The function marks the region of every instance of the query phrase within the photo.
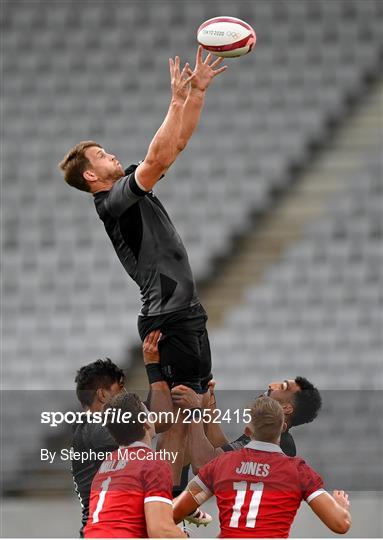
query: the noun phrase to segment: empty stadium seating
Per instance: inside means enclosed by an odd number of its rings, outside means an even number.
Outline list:
[[[381,357],[382,345],[382,230],[381,207],[382,199],[381,156],[379,146],[374,152],[366,154],[365,161],[352,177],[348,178],[343,189],[328,201],[326,213],[308,225],[304,239],[293,244],[285,253],[279,264],[271,267],[261,284],[249,289],[244,296],[247,302],[226,315],[225,324],[221,329],[212,332],[211,338],[213,350],[222,363],[217,375],[229,389],[232,375],[231,364],[237,350],[243,354],[241,364],[245,370],[256,365],[257,379],[262,384],[286,369],[286,357],[289,369],[303,369],[314,374],[320,387],[326,389],[340,388],[357,390],[366,386],[372,389],[382,387]],[[331,378],[326,370],[317,369],[324,359],[331,367]],[[361,367],[365,353],[370,358],[365,373]],[[255,384],[249,379],[241,385]]]
[[[306,377],[322,390],[323,410],[313,426],[298,428],[297,438],[299,451],[328,479],[329,488],[341,485],[347,490],[382,490],[383,482],[380,467],[382,456],[379,443],[382,435],[381,424],[377,419],[383,413],[381,394],[383,387],[382,354],[383,304],[383,236],[381,210],[383,199],[383,185],[381,169],[381,149],[379,145],[375,150],[369,151],[352,176],[347,178],[342,189],[326,201],[326,212],[309,224],[301,241],[293,243],[277,265],[272,266],[260,284],[249,288],[243,295],[245,300],[240,306],[228,312],[221,328],[212,331],[210,337],[215,360],[215,375],[219,387],[237,395],[237,406],[244,402],[244,392],[238,394],[238,390],[263,390],[269,382],[302,375]],[[349,473],[358,469],[357,475]]]

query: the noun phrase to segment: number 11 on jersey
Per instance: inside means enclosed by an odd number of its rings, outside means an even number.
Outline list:
[[[263,482],[255,483],[250,483],[249,489],[247,481],[233,482],[233,488],[236,493],[235,501],[233,507],[233,511],[229,527],[238,528],[238,525],[246,495],[248,489],[253,492],[249,506],[248,513],[246,519],[246,527],[253,528],[255,527],[256,520],[258,513],[262,495],[264,486]]]

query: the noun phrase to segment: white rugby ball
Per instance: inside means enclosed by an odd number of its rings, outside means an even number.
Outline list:
[[[234,17],[222,16],[210,19],[201,24],[197,32],[197,42],[206,50],[217,56],[226,57],[237,57],[242,56],[248,53],[254,48],[256,41],[256,35],[254,30],[249,24],[242,20]]]

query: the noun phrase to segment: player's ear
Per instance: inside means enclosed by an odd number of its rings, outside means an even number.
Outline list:
[[[283,403],[282,407],[285,415],[292,415],[294,411],[293,406],[291,403],[287,402],[285,403]]]
[[[88,169],[84,171],[83,174],[84,179],[88,182],[93,182],[97,180],[97,177],[95,173],[89,169]]]
[[[246,425],[244,431],[244,433],[247,437],[252,438],[253,434],[253,430],[251,429],[250,425]]]
[[[108,397],[108,396],[104,388],[98,388],[96,392],[97,399],[102,403],[104,404],[107,401]]]
[[[283,433],[287,431],[288,427],[287,422],[284,421],[282,425],[282,428],[281,433]]]

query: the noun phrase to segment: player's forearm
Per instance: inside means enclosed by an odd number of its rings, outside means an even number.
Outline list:
[[[175,410],[175,419],[179,415],[178,422],[173,424],[171,428],[164,433],[161,433],[158,439],[157,446],[157,450],[161,450],[163,449],[173,453],[176,457],[175,461],[171,462],[171,466],[173,475],[173,485],[179,485],[184,461],[184,454],[188,431],[188,425],[183,422],[182,414],[177,414],[177,410]]]
[[[207,397],[207,403],[203,405],[204,410],[208,410],[211,417],[212,421],[204,424],[205,432],[207,437],[213,446],[216,448],[226,445],[229,441],[226,436],[221,427],[221,423],[213,420],[220,420],[220,416],[216,416],[221,412],[217,408],[215,394],[213,394]]]
[[[205,92],[197,89],[191,89],[186,100],[184,105],[179,140],[179,146],[182,150],[187,145],[195,130],[198,124],[203,107],[204,106]]]
[[[340,534],[345,534],[350,529],[351,525],[351,514],[349,510],[343,509],[343,511],[340,516],[340,521],[339,525],[340,527],[340,531],[339,529]]]
[[[158,420],[155,425],[156,433],[162,433],[171,427],[173,422],[173,404],[168,384],[164,381],[159,381],[151,384],[150,401],[150,410],[156,414]]]
[[[207,424],[206,425],[206,435],[212,445],[216,448],[223,446],[229,442],[226,436],[221,427],[221,424],[212,422]]]
[[[206,437],[202,422],[197,423],[193,422],[190,424],[189,435],[189,451],[193,472],[196,474],[201,467],[216,457],[216,450],[207,437]]]
[[[336,502],[336,507],[333,512],[329,513],[328,517],[327,525],[333,532],[340,534],[345,534],[349,529],[351,525],[351,515],[349,511],[341,506]]]
[[[170,525],[165,527],[158,526],[153,532],[149,531],[148,530],[148,534],[149,538],[186,538],[187,536],[181,529],[174,524],[174,526]]]
[[[187,516],[194,512],[197,508],[203,504],[212,497],[212,493],[204,490],[201,486],[199,482],[198,483],[194,477],[188,484],[186,488],[173,502],[173,519],[177,524]]]
[[[145,159],[147,162],[158,163],[161,170],[166,170],[175,160],[180,151],[179,144],[181,124],[181,120],[183,111],[183,104],[181,100],[176,100],[173,98],[171,102],[166,116],[162,124],[156,133],[149,146],[147,155]]]
[[[351,517],[350,512],[344,509],[339,509],[339,512],[327,516],[322,520],[332,532],[339,534],[343,534],[347,533],[351,525]]]
[[[196,501],[192,496],[190,492],[186,490],[181,493],[177,498],[173,500],[173,518],[175,523],[179,523],[188,515],[194,512],[199,506],[199,505]]]
[[[326,492],[325,492],[312,500],[309,504],[311,508],[326,526],[332,531],[339,534],[345,534],[349,529],[351,525],[351,515],[349,509],[339,504],[332,495]]]

